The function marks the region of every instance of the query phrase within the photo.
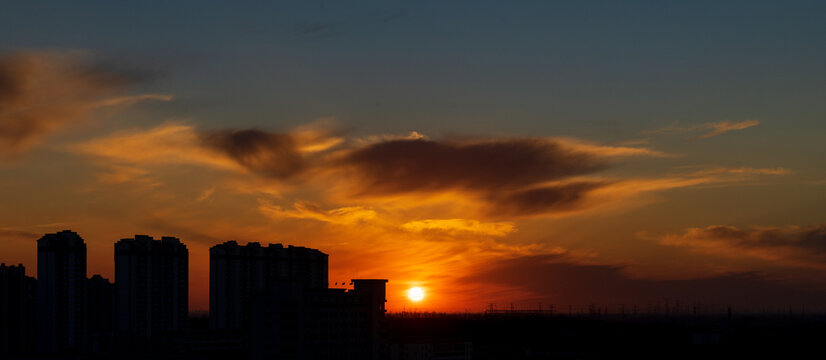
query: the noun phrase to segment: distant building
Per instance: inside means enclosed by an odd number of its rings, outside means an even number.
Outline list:
[[[22,354],[33,350],[34,330],[34,313],[36,280],[25,275],[25,269],[23,265],[13,266],[7,266],[4,262],[0,267],[0,355],[9,355]]]
[[[123,239],[115,244],[115,262],[116,328],[119,333],[131,335],[138,339],[148,340],[172,331],[186,330],[188,326],[188,249],[175,237],[164,237],[160,240],[154,240],[151,236],[137,235],[132,239]]]
[[[247,329],[250,316],[249,302],[252,295],[270,293],[279,282],[294,280],[298,281],[305,287],[315,289],[323,289],[328,287],[328,255],[318,250],[302,247],[289,246],[285,248],[280,244],[271,244],[265,248],[256,242],[242,246],[233,240],[214,246],[210,249],[210,325],[211,329],[236,330]]]
[[[108,350],[112,341],[112,334],[114,330],[115,310],[115,285],[107,279],[99,275],[94,275],[87,280],[87,343],[91,352],[96,353]]]
[[[75,232],[65,230],[57,233],[45,235],[37,241],[38,250],[37,295],[37,338],[39,351],[50,353],[76,353],[85,351],[87,326],[86,281],[86,245],[81,237]]]
[[[386,280],[366,280],[353,280],[354,289],[349,291],[342,289],[314,289],[305,287],[300,281],[287,281],[277,284],[270,294],[253,296],[251,303],[250,355],[252,359],[376,359],[381,357],[382,329],[385,313]]]
[[[114,331],[115,305],[115,285],[107,279],[97,274],[87,280],[87,293],[88,333],[108,333]]]

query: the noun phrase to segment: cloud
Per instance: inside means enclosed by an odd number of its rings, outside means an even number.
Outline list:
[[[88,65],[83,56],[76,53],[33,52],[19,52],[0,57],[0,156],[6,160],[15,159],[38,144],[48,135],[88,118],[92,110],[103,107],[126,105],[145,100],[171,100],[169,95],[148,94],[133,96],[114,96],[137,79],[131,74],[118,72],[111,68]]]
[[[689,228],[682,234],[669,234],[660,238],[660,243],[665,245],[686,247],[698,252],[721,255],[729,257],[750,257],[785,265],[821,268],[826,270],[826,225],[818,225],[806,227],[790,227],[786,228],[770,227],[741,229],[731,226],[714,225],[703,228]]]
[[[407,231],[416,232],[436,231],[450,234],[465,233],[501,237],[516,231],[514,223],[510,222],[491,222],[487,223],[469,219],[427,219],[407,222],[401,225],[401,228]]]
[[[259,200],[259,210],[264,214],[276,220],[281,220],[286,218],[309,219],[340,225],[355,225],[362,224],[374,221],[378,218],[378,214],[373,210],[359,206],[339,208],[327,211],[322,209],[319,205],[309,202],[297,202],[293,204],[294,210],[285,210],[281,207],[273,204],[266,200]]]
[[[719,122],[713,122],[690,126],[685,126],[673,125],[654,130],[643,131],[642,134],[677,133],[703,131],[704,130],[708,132],[697,137],[697,139],[704,139],[720,135],[730,131],[741,130],[756,126],[760,124],[760,120],[747,120],[736,122],[726,120]]]
[[[570,184],[533,188],[503,193],[494,193],[490,195],[488,213],[493,216],[500,216],[511,217],[553,212],[561,212],[571,210],[582,204],[585,197],[592,191],[607,185],[602,182],[577,182]]]
[[[612,146],[596,144],[576,139],[564,138],[557,138],[554,140],[571,150],[590,154],[595,156],[610,157],[631,157],[636,156],[659,157],[670,157],[674,156],[659,151],[647,148],[627,146],[625,145],[638,145],[647,144],[647,139],[644,141],[630,141],[625,143],[621,146]]]
[[[741,130],[755,126],[761,122],[758,120],[743,120],[745,121],[737,122],[725,121],[717,123],[713,123],[707,124],[711,126],[712,131],[701,136],[698,138],[703,139],[715,136],[720,135],[727,132],[737,130]]]
[[[548,304],[583,306],[589,304],[610,305],[629,304],[644,305],[666,301],[687,303],[695,301],[731,305],[741,308],[746,307],[757,310],[767,306],[788,306],[789,299],[794,299],[797,304],[822,306],[826,297],[826,288],[821,284],[814,284],[771,278],[764,274],[752,272],[730,273],[691,279],[665,279],[637,278],[627,275],[625,265],[593,264],[579,262],[564,254],[560,255],[538,255],[514,257],[487,262],[477,268],[473,274],[466,277],[463,281],[488,286],[499,286],[510,287],[512,291],[520,290],[528,293],[521,299],[509,299],[530,304],[542,301]]]
[[[343,165],[353,168],[361,194],[370,195],[457,190],[481,191],[488,192],[503,191],[570,176],[595,172],[605,167],[605,161],[588,153],[571,151],[556,143],[537,139],[496,140],[466,143],[420,140],[393,140],[374,144],[354,150],[343,161]]]
[[[176,165],[185,164],[202,166],[239,173],[251,173],[266,179],[285,180],[303,173],[317,164],[316,158],[340,144],[344,139],[334,136],[332,131],[321,130],[311,126],[306,126],[291,132],[278,133],[252,129],[228,130],[200,130],[191,125],[171,122],[145,130],[136,129],[117,132],[105,137],[91,140],[70,146],[71,151],[92,157],[99,160],[113,163],[148,166],[153,165]]]
[[[791,170],[781,167],[769,168],[738,167],[740,168],[716,168],[698,171],[694,175],[703,175],[726,174],[741,175],[745,176],[756,175],[787,175],[791,173]]]
[[[216,189],[216,187],[211,187],[201,192],[201,194],[195,199],[199,202],[202,202],[210,199],[214,193]]]
[[[488,218],[514,218],[569,213],[601,206],[614,200],[643,192],[709,184],[742,181],[758,175],[781,175],[790,172],[784,168],[713,168],[692,173],[649,179],[614,179],[596,177],[596,173],[608,167],[614,159],[632,156],[659,157],[667,155],[652,150],[619,146],[603,146],[570,139],[536,138],[451,139],[431,140],[415,132],[408,136],[347,139],[327,123],[310,125],[284,132],[274,132],[252,129],[220,130],[201,130],[187,124],[167,123],[145,130],[127,130],[72,146],[72,151],[93,157],[115,169],[144,169],[153,165],[198,165],[240,174],[255,174],[237,188],[261,188],[284,185],[288,188],[314,188],[329,200],[340,203],[369,202],[383,206],[389,201],[407,208],[442,203],[467,212],[444,212],[429,216],[447,218],[483,217]],[[134,171],[119,171],[107,178],[111,184],[125,175],[144,175]]]
[[[201,135],[193,126],[174,123],[168,123],[146,130],[128,130],[119,132],[103,138],[95,139],[71,146],[70,150],[99,159],[121,164],[151,165],[158,164],[193,164],[238,171],[243,171],[243,167],[228,154],[220,154],[218,150],[213,150],[203,143]]]
[[[98,173],[97,178],[101,183],[110,185],[121,184],[141,184],[151,188],[161,184],[150,176],[148,171],[139,168],[126,166],[112,165],[108,167],[106,172]]]
[[[200,134],[200,144],[204,147],[213,150],[226,156],[245,168],[255,173],[266,177],[281,178],[288,178],[308,167],[294,138],[290,134],[271,133],[258,130],[247,129],[245,130],[225,130],[205,132]]]

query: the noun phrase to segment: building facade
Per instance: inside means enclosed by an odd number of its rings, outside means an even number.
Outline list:
[[[39,351],[50,353],[77,353],[85,351],[87,326],[86,279],[86,245],[81,237],[75,232],[65,230],[57,233],[45,235],[37,241],[37,268],[37,345]]]
[[[151,236],[137,235],[131,239],[123,239],[115,244],[115,259],[116,329],[120,334],[132,336],[136,339],[148,340],[162,336],[167,332],[186,330],[188,326],[188,249],[175,237],[164,237],[160,240],[154,240]]]
[[[110,350],[110,346],[114,330],[115,310],[115,285],[107,279],[97,274],[87,280],[87,342],[88,350],[92,353],[98,353]]]
[[[0,355],[11,355],[27,353],[33,350],[34,332],[34,313],[36,280],[25,275],[25,268],[22,264],[17,266],[7,266],[3,262],[0,266]]]
[[[316,249],[292,246],[285,247],[280,244],[269,244],[266,248],[255,242],[242,246],[233,240],[211,247],[210,252],[210,328],[218,330],[239,330],[248,328],[250,313],[250,300],[252,296],[269,293],[280,283],[286,281],[296,281],[311,289],[323,289],[328,287],[328,255]]]

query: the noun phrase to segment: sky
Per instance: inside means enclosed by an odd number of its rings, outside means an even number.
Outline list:
[[[0,262],[25,265],[30,276],[36,276],[36,238],[68,228],[81,234],[88,246],[88,273],[114,279],[113,243],[136,234],[179,237],[190,250],[190,311],[208,311],[208,247],[226,241],[280,243],[317,248],[330,255],[330,283],[335,287],[354,278],[388,278],[388,310],[481,311],[491,306],[524,308],[635,304],[642,306],[676,301],[732,305],[742,309],[823,308],[826,298],[826,59],[826,4],[819,1],[571,1],[518,3],[489,1],[239,1],[1,2],[0,29]],[[423,288],[426,298],[415,303],[404,295],[413,285]]]

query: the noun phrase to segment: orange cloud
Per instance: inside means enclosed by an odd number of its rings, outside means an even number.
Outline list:
[[[259,210],[264,214],[274,219],[278,220],[286,218],[311,219],[334,224],[345,225],[357,225],[375,221],[378,217],[377,213],[373,210],[357,206],[353,207],[344,207],[326,211],[316,204],[305,202],[297,202],[293,204],[295,210],[286,210],[265,200],[259,200]]]
[[[555,140],[569,149],[598,156],[607,157],[672,157],[672,155],[648,148],[627,146],[612,146],[595,144],[576,139],[564,138],[556,138]],[[626,142],[625,145],[636,145],[647,144],[647,141],[634,141]]]
[[[499,222],[485,223],[477,220],[465,219],[426,219],[407,222],[401,225],[402,229],[413,232],[434,231],[446,232],[451,234],[460,233],[467,233],[499,237],[504,236],[516,231],[515,224],[511,222]]]
[[[716,168],[699,171],[694,174],[699,175],[728,174],[749,176],[750,175],[786,175],[791,173],[791,170],[781,167],[769,168],[738,167],[740,168]]]
[[[634,156],[667,156],[657,151],[619,146],[603,146],[570,139],[528,138],[512,138],[477,140],[428,140],[422,137],[378,139],[373,142],[352,141],[316,125],[281,133],[258,130],[235,130],[201,131],[190,125],[167,123],[148,130],[126,131],[73,146],[72,150],[124,168],[139,168],[155,165],[193,164],[244,175],[255,175],[237,181],[233,188],[240,192],[282,195],[284,190],[314,189],[324,203],[371,203],[382,208],[427,208],[433,218],[454,218],[479,217],[505,219],[562,214],[587,210],[639,193],[706,184],[735,182],[759,175],[781,175],[789,172],[783,168],[715,168],[688,174],[649,179],[616,179],[595,177],[595,173],[608,167],[612,158]],[[322,220],[322,210],[300,205],[294,210],[280,210],[280,217],[311,218],[335,223],[331,214]],[[451,207],[457,210],[432,213],[440,203],[443,210]],[[118,179],[127,174],[120,170]]]
[[[15,158],[38,144],[48,135],[87,118],[93,109],[110,106],[126,105],[145,100],[171,100],[171,96],[165,95],[149,94],[133,96],[112,96],[134,80],[125,74],[86,65],[80,55],[71,53],[23,52],[0,57],[0,156],[7,160]]]
[[[243,167],[235,161],[226,156],[221,156],[213,151],[200,146],[201,141],[199,133],[192,126],[172,123],[167,123],[148,130],[140,131],[122,131],[107,137],[93,140],[71,146],[72,151],[115,163],[144,165],[149,164],[195,164],[237,171],[242,171]]]
[[[761,122],[758,120],[745,120],[740,122],[723,121],[718,123],[714,123],[706,124],[713,130],[710,132],[700,136],[699,138],[703,139],[723,134],[730,131],[746,129],[757,125]]]
[[[174,165],[187,164],[203,166],[238,173],[252,173],[263,178],[286,179],[297,175],[309,170],[316,165],[317,153],[324,153],[344,140],[317,130],[303,128],[293,132],[277,133],[258,130],[231,130],[201,131],[190,125],[172,122],[159,125],[148,130],[131,130],[121,131],[105,137],[88,141],[70,146],[71,151],[110,163],[148,166],[153,165]]]

